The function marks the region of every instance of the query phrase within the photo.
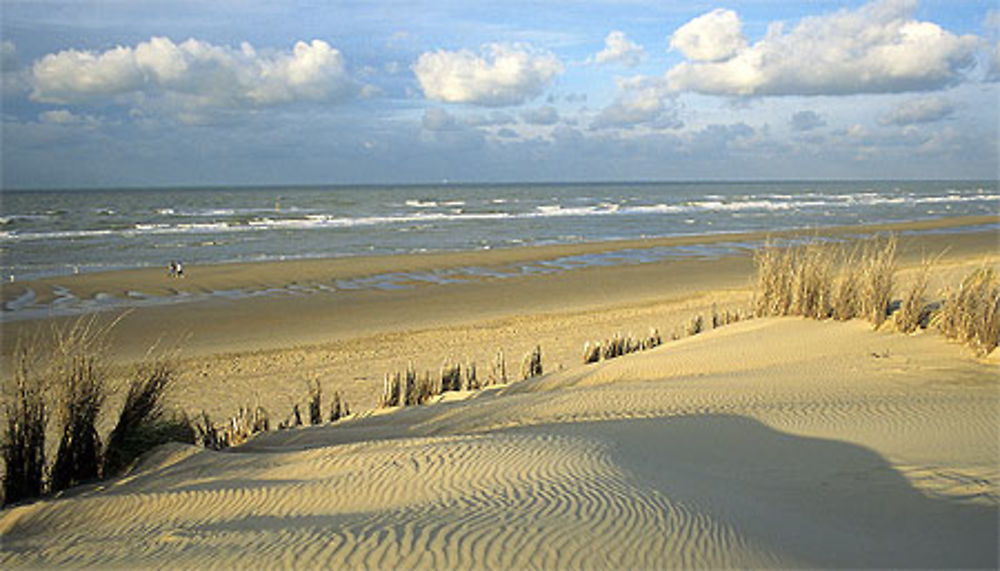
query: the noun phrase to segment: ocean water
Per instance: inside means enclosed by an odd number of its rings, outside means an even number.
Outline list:
[[[43,191],[5,191],[0,196],[0,270],[5,280],[24,280],[38,277],[142,267],[166,267],[171,259],[193,264],[465,250],[616,239],[818,227],[836,225],[918,220],[946,216],[1000,214],[1000,189],[997,181],[927,182],[863,182],[652,183],[300,187]]]

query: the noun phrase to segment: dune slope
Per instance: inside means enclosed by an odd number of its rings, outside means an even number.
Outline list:
[[[873,331],[862,323],[822,323],[787,319],[744,322],[617,360],[567,370],[462,400],[367,416],[330,426],[268,433],[233,451],[213,452],[177,445],[160,448],[129,476],[73,495],[0,512],[0,566],[212,566],[544,568],[811,566],[996,567],[997,562],[1000,451],[997,446],[1000,376],[997,364],[973,361],[965,350],[929,333],[910,337]]]

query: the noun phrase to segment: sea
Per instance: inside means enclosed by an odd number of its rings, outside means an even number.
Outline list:
[[[940,217],[1000,214],[1000,182],[985,181],[771,182],[693,182],[558,184],[452,184],[401,186],[333,186],[237,188],[175,188],[3,191],[0,196],[0,272],[6,281],[133,268],[164,267],[178,259],[186,265],[488,249],[622,239],[761,231],[920,220]]]

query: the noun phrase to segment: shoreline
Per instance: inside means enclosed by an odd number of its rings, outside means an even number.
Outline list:
[[[300,289],[319,285],[319,289],[361,289],[365,286],[330,287],[333,282],[397,274],[419,274],[408,281],[437,281],[439,272],[459,271],[457,275],[444,275],[443,280],[476,278],[477,271],[493,277],[516,275],[527,266],[559,259],[631,251],[728,245],[730,250],[751,247],[769,238],[821,237],[830,238],[886,232],[913,233],[955,230],[1000,224],[1000,215],[941,218],[915,221],[796,229],[767,232],[714,233],[491,249],[369,256],[353,256],[246,262],[228,262],[200,265],[186,264],[186,278],[168,279],[164,268],[140,268],[55,276],[0,284],[0,302],[4,307],[1,323],[24,304],[50,305],[62,298],[93,301],[91,310],[116,309],[114,300],[132,300],[136,306],[143,300],[165,303],[176,301],[199,301],[206,296],[237,297],[296,286]],[[671,254],[667,252],[660,257],[666,258],[693,255],[689,252]],[[201,295],[197,300],[177,300],[182,295]],[[43,311],[35,318],[47,318]],[[504,275],[496,276],[498,268]]]
[[[112,360],[124,366],[142,359],[152,345],[179,349],[185,372],[179,401],[192,410],[207,403],[213,414],[229,415],[251,395],[268,406],[284,409],[289,393],[300,393],[306,377],[322,379],[326,393],[341,389],[352,404],[362,410],[373,405],[383,374],[404,369],[411,360],[419,370],[436,371],[444,358],[487,364],[501,348],[515,369],[523,353],[541,343],[549,370],[578,364],[584,342],[607,338],[618,332],[642,334],[654,326],[666,337],[692,317],[713,310],[745,310],[750,300],[753,263],[750,249],[726,256],[663,259],[649,263],[582,267],[544,273],[516,273],[503,278],[483,275],[442,283],[416,282],[398,289],[305,290],[314,281],[391,271],[423,270],[545,260],[558,255],[598,253],[639,245],[655,247],[647,241],[603,243],[453,254],[225,266],[191,269],[191,277],[174,281],[155,271],[155,281],[203,288],[250,284],[266,294],[240,297],[207,296],[201,301],[116,309],[93,314],[100,324],[125,316],[111,333]],[[935,233],[938,229],[962,229],[996,221],[996,217],[943,220],[917,226],[932,233],[901,235],[899,256],[904,269],[943,252],[932,277],[931,296],[941,287],[956,284],[969,270],[986,262],[1000,269],[1000,245],[997,232]],[[6,365],[19,337],[74,322],[76,315],[0,323],[0,352]],[[795,234],[848,237],[874,231],[915,229],[880,225]],[[81,276],[79,287],[101,291],[133,274]],[[702,245],[734,240],[733,236],[675,238],[674,244]],[[267,293],[274,284],[300,286]]]

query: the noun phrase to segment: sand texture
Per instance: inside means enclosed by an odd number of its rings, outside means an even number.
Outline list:
[[[583,269],[499,279],[487,277],[387,291],[328,291],[137,308],[112,331],[114,369],[127,370],[152,342],[179,343],[178,373],[169,403],[194,415],[204,410],[220,423],[241,406],[264,406],[276,422],[305,397],[310,379],[345,396],[355,414],[334,424],[261,433],[240,447],[218,452],[175,443],[155,449],[125,476],[0,511],[0,567],[331,568],[530,569],[724,567],[997,567],[1000,545],[1000,350],[985,359],[929,330],[908,336],[862,322],[819,322],[796,318],[748,319],[686,338],[683,325],[694,315],[749,308],[752,261],[748,254]],[[218,267],[200,277],[195,267],[183,288],[285,287],[379,272],[504,264],[573,253],[611,251],[623,244],[608,243],[513,251]],[[444,358],[478,363],[482,372],[501,348],[515,377],[523,353],[541,343],[546,375],[474,392],[449,393],[424,406],[373,410],[385,374],[406,368],[437,372]],[[999,236],[994,230],[902,236],[899,281],[904,286],[921,260],[938,254],[927,295],[934,296],[983,264],[1000,270]],[[658,348],[581,366],[582,344],[621,332],[641,335],[654,326],[669,340]],[[111,288],[151,287],[163,277],[137,271],[59,280],[82,296]],[[65,319],[7,322],[0,331],[5,363],[18,334]],[[945,229],[994,221],[977,219],[928,222],[923,225]],[[722,238],[691,237],[681,240],[695,245]],[[100,429],[107,435],[113,419],[106,413]]]
[[[620,359],[573,369],[476,395],[467,400],[366,415],[336,425],[268,433],[233,451],[213,452],[175,444],[156,451],[132,475],[64,498],[16,508],[2,514],[0,566],[256,566],[412,568],[634,568],[764,566],[993,567],[997,566],[1000,399],[997,365],[971,360],[963,349],[927,332],[910,337],[873,331],[863,323],[819,323],[790,318],[748,321]]]

